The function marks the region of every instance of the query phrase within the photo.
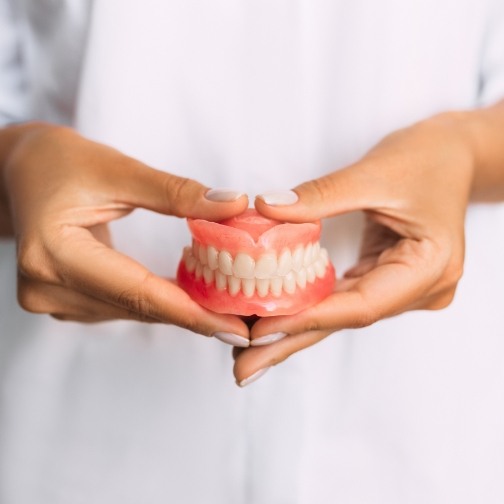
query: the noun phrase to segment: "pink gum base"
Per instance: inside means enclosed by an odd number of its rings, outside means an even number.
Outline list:
[[[203,279],[197,280],[194,274],[188,272],[182,259],[178,267],[177,278],[179,284],[195,302],[208,309],[217,313],[232,314],[243,316],[257,315],[261,317],[284,315],[292,315],[318,303],[334,291],[335,279],[335,270],[331,263],[327,264],[326,275],[322,278],[317,278],[313,284],[307,283],[305,289],[297,288],[294,294],[283,293],[278,298],[270,294],[263,298],[255,294],[248,299],[241,291],[235,297],[229,295],[227,291],[218,291],[214,283],[206,284]]]

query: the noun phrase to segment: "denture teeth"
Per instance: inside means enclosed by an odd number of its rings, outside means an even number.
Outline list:
[[[252,297],[254,293],[256,285],[256,281],[253,279],[242,279],[241,284],[243,294],[248,298]]]
[[[328,267],[327,266],[329,263],[329,257],[327,249],[323,248],[321,248],[320,253],[320,257],[323,263],[324,267]]]
[[[226,251],[220,251],[219,253],[218,260],[219,268],[221,272],[225,275],[232,275],[233,273],[233,264],[232,257],[230,253]]]
[[[282,293],[283,282],[283,278],[281,277],[275,277],[270,280],[271,291],[272,293],[275,297],[279,297]]]
[[[249,279],[253,279],[255,270],[255,262],[253,258],[247,254],[243,253],[238,253],[235,258],[233,265],[233,271],[234,275],[240,278]]]
[[[313,265],[309,265],[306,269],[306,278],[309,283],[314,283],[316,276],[315,269]]]
[[[229,276],[227,277],[228,283],[228,291],[231,296],[236,296],[240,290],[241,284],[241,279],[233,276]]]
[[[286,292],[293,295],[296,289],[296,279],[294,274],[291,270],[288,274],[283,277],[283,288]]]
[[[314,264],[315,272],[317,277],[322,279],[325,275],[326,268],[324,264],[323,258],[319,258]]]
[[[196,261],[195,275],[196,279],[200,279],[202,275],[203,267],[201,263]]]
[[[307,280],[306,276],[306,271],[305,269],[301,269],[298,273],[297,271],[296,280],[296,282],[299,287],[303,289],[306,287],[306,280]]]
[[[255,277],[259,279],[268,279],[277,273],[277,261],[276,254],[272,253],[267,253],[260,256],[255,265]]]
[[[227,286],[227,279],[225,275],[218,270],[216,270],[215,273],[215,280],[216,288],[218,291],[222,291],[226,290]]]
[[[296,247],[292,256],[292,267],[294,271],[299,272],[303,266],[304,255],[304,251],[303,247],[300,245]]]
[[[212,246],[209,246],[207,250],[208,264],[211,269],[214,270],[218,269],[218,256],[219,254],[216,248]]]
[[[206,264],[203,268],[203,277],[206,284],[209,284],[213,282],[214,278],[214,271],[210,269],[211,268],[207,265]]]
[[[207,248],[203,245],[200,244],[198,253],[199,261],[200,261],[202,265],[206,265],[208,261],[207,260]]]
[[[258,295],[262,298],[267,296],[269,289],[270,284],[270,280],[268,279],[257,279],[256,282],[256,287]]]
[[[282,291],[293,295],[298,287],[305,290],[307,283],[314,283],[317,278],[325,278],[329,261],[329,255],[326,249],[320,247],[320,242],[310,243],[305,246],[297,245],[293,252],[287,247],[283,249],[279,256],[274,252],[264,252],[257,260],[245,253],[238,253],[234,259],[229,251],[218,251],[213,245],[206,246],[193,239],[192,247],[185,247],[183,251],[183,261],[188,272],[193,274],[197,280],[202,278],[207,285],[215,282],[215,288],[219,291],[227,291],[234,298],[241,290],[246,298],[252,298],[256,292],[259,297],[263,298],[271,294],[276,297],[282,296]]]
[[[292,269],[292,252],[288,249],[284,249],[281,254],[278,261],[278,268],[277,272],[278,276],[284,276],[288,274]]]
[[[313,256],[312,257],[313,246],[310,242],[304,250],[303,265],[306,269],[312,262]]]

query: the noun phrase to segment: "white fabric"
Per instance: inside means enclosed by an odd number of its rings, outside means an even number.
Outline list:
[[[159,504],[163,503],[248,504],[475,504],[501,504],[504,500],[504,315],[501,309],[504,211],[496,205],[472,207],[467,217],[467,267],[453,306],[441,312],[412,312],[359,331],[343,331],[298,354],[243,391],[232,383],[230,347],[171,327],[116,322],[89,327],[22,313],[15,303],[14,246],[3,242],[0,247],[0,503],[5,504]],[[469,108],[504,96],[503,9],[491,0],[254,0],[183,0],[107,0],[91,4],[83,0],[24,0],[22,40],[30,83],[29,117],[70,122],[86,135],[116,147],[156,167],[200,180],[210,186],[232,186],[253,194],[272,188],[287,188],[355,160],[388,132],[441,110]],[[190,240],[184,222],[140,211],[113,226],[116,245],[162,275],[173,275],[182,247]],[[355,260],[361,217],[349,216],[325,222],[324,235],[339,272]],[[2,50],[1,61],[9,60],[10,41]],[[11,24],[2,18],[1,33]]]

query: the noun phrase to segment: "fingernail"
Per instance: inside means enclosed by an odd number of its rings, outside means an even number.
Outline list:
[[[252,383],[257,380],[265,374],[270,368],[271,367],[267,367],[262,369],[261,369],[256,372],[247,378],[238,383],[239,386],[243,388],[244,387]]]
[[[251,346],[261,346],[270,344],[280,340],[287,336],[287,333],[283,332],[278,332],[270,334],[251,340]]]
[[[293,191],[268,191],[257,196],[259,198],[263,200],[266,204],[274,206],[285,206],[293,204],[297,202],[299,198],[297,194]]]
[[[247,347],[250,345],[250,341],[246,338],[232,333],[222,332],[215,332],[212,336],[221,341],[228,344],[238,347]]]
[[[207,200],[214,202],[231,202],[235,201],[241,197],[245,195],[245,193],[233,189],[225,188],[214,188],[216,189],[211,189],[206,192],[205,196]]]

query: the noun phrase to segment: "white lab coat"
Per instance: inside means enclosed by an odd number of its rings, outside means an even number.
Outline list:
[[[0,504],[445,504],[504,503],[504,286],[504,214],[500,205],[479,205],[467,212],[467,266],[453,305],[441,312],[412,312],[358,331],[341,331],[312,348],[297,354],[242,391],[232,382],[230,346],[172,327],[125,322],[85,326],[21,312],[15,303],[15,246],[7,240],[0,244]],[[195,178],[210,186],[231,186],[255,194],[271,188],[288,188],[356,160],[386,133],[442,110],[471,108],[504,97],[504,3],[500,0],[183,0],[103,0],[92,3],[84,0],[0,0],[0,118],[4,122],[34,118],[72,124],[87,136],[116,147],[158,168]],[[172,275],[189,234],[183,221],[139,211],[112,226],[115,245],[161,275]],[[325,222],[324,240],[340,273],[353,263],[358,248],[360,216],[348,216]]]

